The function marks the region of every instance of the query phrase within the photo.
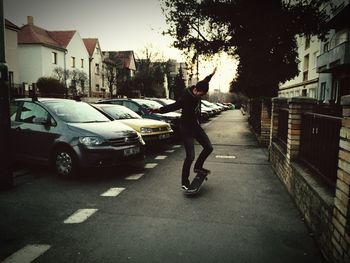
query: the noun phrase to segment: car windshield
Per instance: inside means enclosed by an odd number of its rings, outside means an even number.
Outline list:
[[[110,115],[115,119],[142,119],[142,117],[138,115],[138,114],[127,108],[123,106],[119,106],[113,105],[111,106],[104,106],[100,107],[103,111]]]
[[[148,109],[158,109],[162,107],[163,106],[159,103],[155,101],[145,100],[135,99],[136,103],[137,102]]]
[[[43,103],[56,114],[59,118],[66,122],[73,123],[85,123],[102,122],[106,122],[110,121],[109,119],[97,110],[88,104],[84,102],[79,102],[71,100],[64,100],[58,101],[60,100],[54,101],[44,101]]]

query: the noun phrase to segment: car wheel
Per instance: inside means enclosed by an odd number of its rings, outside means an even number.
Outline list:
[[[70,177],[74,175],[77,169],[77,161],[74,153],[70,150],[66,148],[61,148],[56,151],[54,155],[53,162],[54,168],[58,175],[62,177]]]

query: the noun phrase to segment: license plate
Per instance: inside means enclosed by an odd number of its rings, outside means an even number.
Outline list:
[[[132,147],[134,148],[129,148],[124,150],[124,156],[128,156],[138,154],[140,151],[140,147]]]
[[[159,139],[165,139],[170,137],[170,134],[161,134],[160,136],[159,134]]]

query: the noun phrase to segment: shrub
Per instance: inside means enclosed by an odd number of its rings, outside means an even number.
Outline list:
[[[55,96],[62,97],[65,93],[66,92],[65,85],[57,79],[49,77],[43,77],[39,78],[36,85],[42,97],[43,96]]]

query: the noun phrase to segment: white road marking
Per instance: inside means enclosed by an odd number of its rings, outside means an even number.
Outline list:
[[[167,150],[164,152],[168,153],[172,153],[176,150],[171,149],[173,150]]]
[[[138,174],[134,174],[125,178],[127,180],[139,180],[144,174],[145,173],[140,173]]]
[[[236,157],[237,156],[229,155],[217,155],[214,157],[218,158],[227,159],[235,159]]]
[[[97,209],[78,209],[75,213],[65,220],[64,223],[69,224],[81,223],[88,219],[88,218],[96,212],[99,210]]]
[[[114,197],[118,195],[123,191],[126,189],[124,188],[111,188],[102,194],[101,195],[101,196],[108,197]]]
[[[157,166],[159,164],[157,163],[147,163],[144,168],[147,169],[151,169]]]
[[[154,158],[157,160],[162,160],[168,157],[164,155],[161,155]]]
[[[180,145],[173,145],[172,148],[180,148],[182,146]]]
[[[3,261],[0,263],[30,263],[43,254],[49,249],[52,247],[49,245],[31,244],[33,245],[28,245],[13,254],[7,258]]]

